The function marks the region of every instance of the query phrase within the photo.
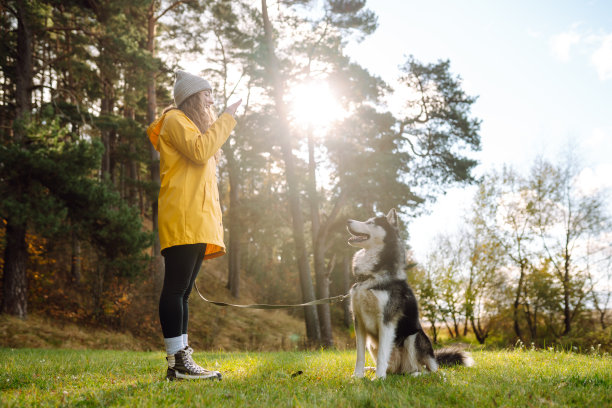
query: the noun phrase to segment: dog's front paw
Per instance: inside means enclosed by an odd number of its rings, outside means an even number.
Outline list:
[[[376,374],[375,374],[377,379],[385,379],[387,375],[387,370],[386,368],[377,366],[376,369]]]
[[[360,370],[355,370],[353,376],[353,378],[363,378],[364,376],[364,371]]]

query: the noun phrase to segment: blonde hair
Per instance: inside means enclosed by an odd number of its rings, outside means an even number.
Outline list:
[[[205,133],[208,129],[217,119],[217,115],[212,106],[206,105],[201,95],[203,91],[194,94],[185,99],[178,107],[170,106],[164,109],[163,114],[173,109],[179,109],[194,123],[201,133]],[[213,155],[218,163],[221,156],[221,148]]]

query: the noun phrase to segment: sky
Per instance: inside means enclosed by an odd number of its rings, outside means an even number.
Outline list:
[[[378,29],[359,43],[349,43],[347,50],[348,56],[392,84],[399,74],[398,66],[410,55],[423,62],[433,62],[449,58],[452,72],[462,78],[464,91],[478,98],[472,109],[473,115],[481,119],[481,151],[474,156],[481,162],[474,173],[478,175],[506,163],[525,173],[538,155],[555,161],[569,144],[573,147],[585,168],[583,178],[586,184],[612,189],[612,0],[573,1],[551,0],[526,1],[454,0],[369,0],[366,5],[378,15]],[[411,245],[418,261],[423,261],[437,234],[456,229],[465,210],[471,202],[473,188],[452,188],[434,204],[428,205],[429,213],[412,221],[409,228]]]

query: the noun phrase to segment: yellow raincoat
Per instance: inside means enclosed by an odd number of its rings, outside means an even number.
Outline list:
[[[204,260],[225,254],[222,220],[216,176],[216,162],[214,155],[228,138],[236,123],[231,114],[223,113],[203,135],[194,124],[181,110],[174,109],[167,112],[151,124],[147,130],[148,137],[156,150],[160,152],[160,173],[161,185],[158,201],[159,214],[158,218],[161,249],[177,245],[203,243],[207,244]]]

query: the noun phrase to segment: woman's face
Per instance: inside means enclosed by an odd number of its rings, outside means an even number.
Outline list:
[[[204,104],[208,107],[213,105],[214,103],[214,101],[212,97],[212,91],[210,90],[205,90],[201,92],[201,97]]]

